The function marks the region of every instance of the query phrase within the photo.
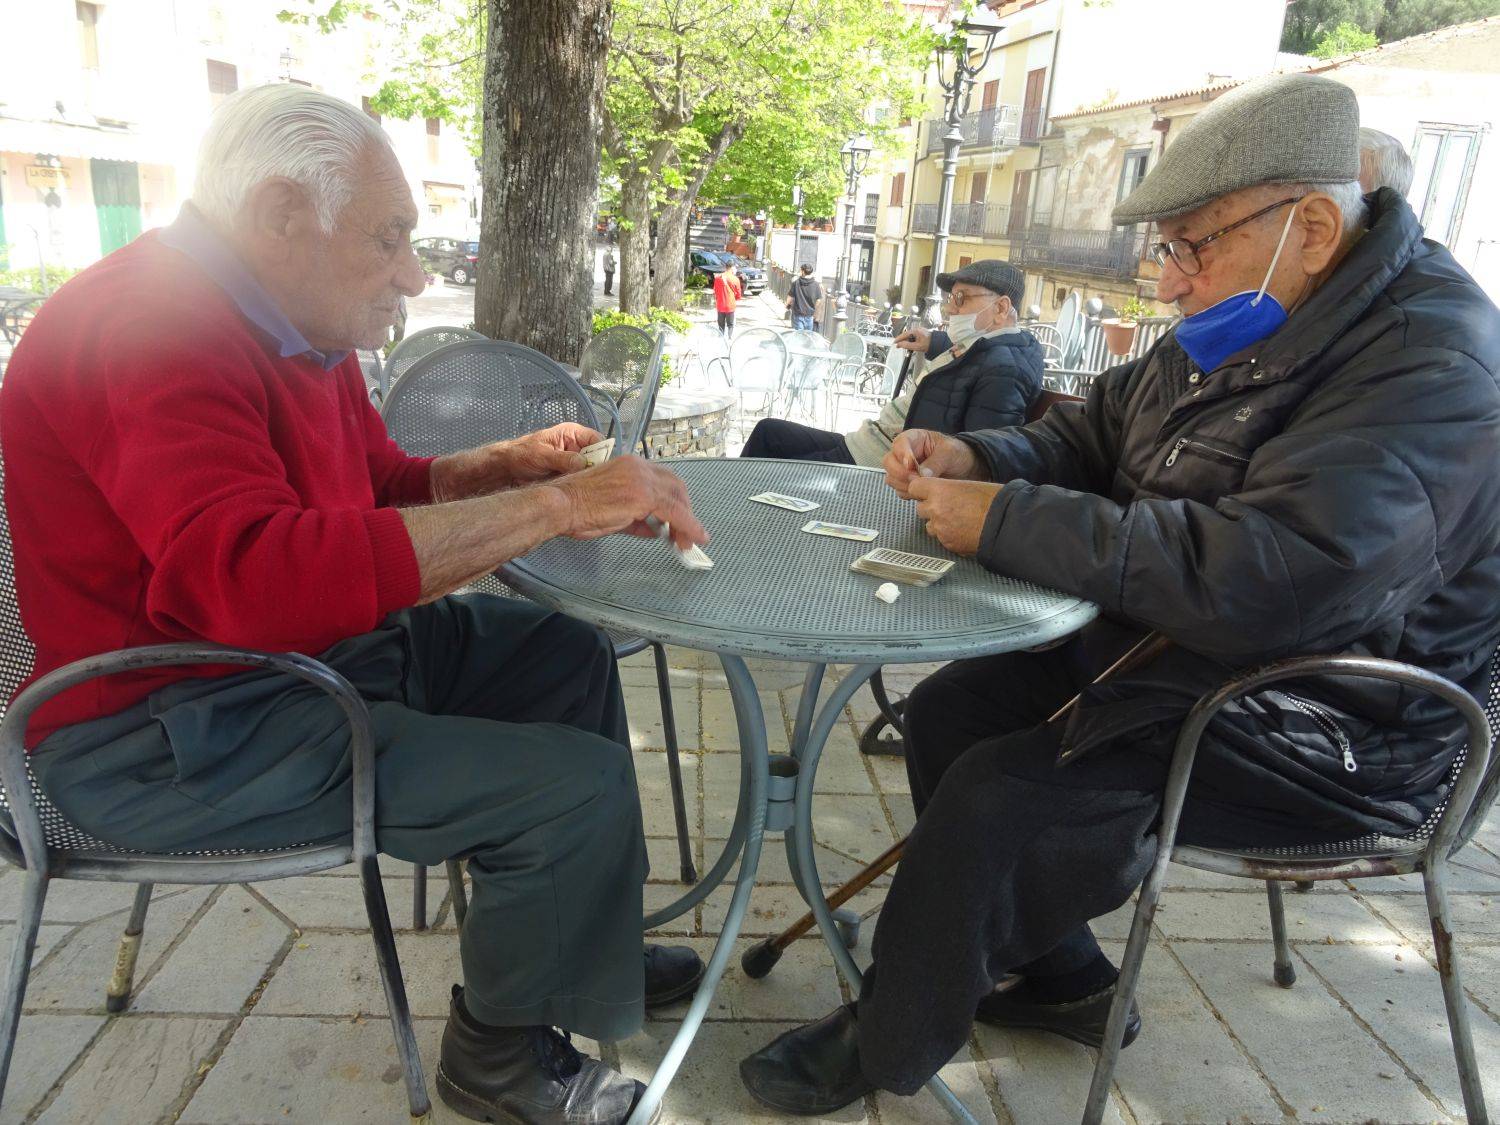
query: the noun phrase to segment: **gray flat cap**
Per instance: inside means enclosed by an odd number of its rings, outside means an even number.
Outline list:
[[[1154,221],[1192,211],[1232,191],[1267,183],[1327,183],[1356,181],[1359,176],[1359,110],[1354,91],[1339,82],[1307,74],[1286,74],[1253,81],[1225,94],[1195,116],[1137,188],[1113,209],[1112,222],[1122,225]]]
[[[1001,296],[1008,296],[1014,306],[1019,306],[1025,292],[1025,274],[1017,267],[1006,261],[994,259],[982,259],[962,267],[956,271],[940,273],[937,278],[938,287],[946,292],[951,290],[954,284],[960,282],[979,286]]]

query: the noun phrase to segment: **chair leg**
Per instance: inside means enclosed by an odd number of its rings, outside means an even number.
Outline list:
[[[20,915],[15,928],[15,936],[0,1014],[0,1102],[2,1102],[16,1038],[29,973],[49,881],[48,876],[27,870],[24,877]]]
[[[652,643],[666,746],[670,787],[679,848],[680,878],[684,884],[696,883],[696,874],[692,856],[692,848],[686,816],[684,790],[667,661],[662,644]]]
[[[418,1119],[425,1118],[431,1108],[393,933],[377,857],[372,855],[359,858],[360,881],[397,1049],[406,1084],[411,1116]]]
[[[413,867],[413,928],[419,931],[427,929],[427,866],[416,863]]]
[[[118,949],[115,965],[107,987],[106,1008],[110,1013],[121,1013],[128,1006],[133,985],[133,979],[142,939],[143,927],[153,888],[152,883],[142,883],[137,886],[135,898],[129,918]]]
[[[1467,1119],[1470,1125],[1485,1125],[1489,1123],[1480,1071],[1477,1065],[1458,955],[1450,920],[1446,892],[1446,860],[1424,872],[1424,885],[1438,968],[1443,989],[1451,1039],[1457,1066]]]
[[[462,859],[451,859],[446,862],[446,870],[452,896],[455,921],[457,925],[461,926],[465,920],[467,908],[467,897],[464,885]]]
[[[1273,975],[1276,983],[1284,988],[1291,988],[1297,979],[1287,936],[1282,889],[1279,881],[1267,880],[1266,884],[1274,948],[1274,962]]]

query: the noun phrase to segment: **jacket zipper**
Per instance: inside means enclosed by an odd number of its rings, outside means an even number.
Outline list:
[[[1339,750],[1344,769],[1349,773],[1357,772],[1358,766],[1353,754],[1350,740],[1338,725],[1336,720],[1326,710],[1311,702],[1283,691],[1275,692],[1308,717],[1335,743]]]
[[[1177,441],[1167,455],[1164,467],[1172,467],[1176,462],[1180,453],[1187,448],[1193,448],[1210,459],[1233,464],[1248,464],[1249,457],[1229,452],[1185,436]]]

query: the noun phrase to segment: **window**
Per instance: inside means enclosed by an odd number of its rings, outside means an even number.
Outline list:
[[[430,117],[425,120],[427,139],[427,158],[429,162],[436,163],[440,158],[440,144],[441,122],[439,118]]]
[[[229,95],[238,90],[237,69],[234,65],[214,60],[207,60],[207,80],[211,105],[217,106]]]
[[[79,1],[75,3],[75,10],[79,36],[81,60],[84,68],[92,70],[99,70],[97,30],[99,5]]]
[[[961,255],[959,259],[958,267],[960,270],[972,264],[973,260],[972,256],[968,255]]]
[[[892,180],[890,204],[893,207],[903,206],[906,174],[902,172],[895,175]]]
[[[361,102],[363,111],[373,120],[378,123],[382,120],[381,114],[373,110],[370,97],[366,96],[362,96]]]
[[[1477,127],[1420,123],[1413,148],[1414,180],[1408,197],[1428,237],[1451,247],[1461,228],[1467,197],[1481,139],[1481,130]]]
[[[866,194],[862,221],[863,225],[874,225],[876,221],[880,199],[879,191]]]
[[[1150,146],[1129,150],[1125,153],[1121,176],[1117,192],[1117,201],[1122,200],[1133,191],[1145,178],[1150,152]]]
[[[1047,71],[1046,67],[1027,71],[1020,134],[1022,141],[1039,139],[1043,131],[1044,97]]]

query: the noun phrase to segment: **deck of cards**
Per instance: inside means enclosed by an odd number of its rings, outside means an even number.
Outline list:
[[[615,446],[615,438],[609,437],[583,448],[578,452],[584,459],[588,467],[594,467],[605,463],[613,454]]]
[[[922,587],[928,586],[942,577],[954,566],[954,561],[950,560],[887,548],[879,548],[866,553],[851,564],[851,570],[881,578]]]
[[[806,512],[821,507],[819,503],[808,500],[774,492],[767,491],[749,498],[753,502],[765,504],[796,512]]]
[[[817,520],[811,520],[800,529],[806,533],[848,539],[860,542],[873,541],[879,534],[878,530],[838,524]]]

